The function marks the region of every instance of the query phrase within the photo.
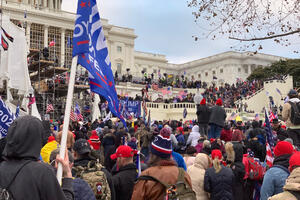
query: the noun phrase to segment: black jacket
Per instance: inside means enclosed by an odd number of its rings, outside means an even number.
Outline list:
[[[238,200],[243,199],[243,194],[244,192],[243,187],[244,183],[243,179],[245,174],[245,167],[242,161],[243,159],[243,146],[241,143],[233,142],[233,147],[235,154],[235,159],[234,163],[231,164],[230,167],[232,169],[235,179],[233,187],[233,192],[234,200]]]
[[[206,170],[204,180],[204,190],[209,193],[211,194],[211,200],[233,200],[233,193],[234,175],[231,169],[223,166],[220,172],[216,173],[214,168],[213,167]]]
[[[12,180],[16,173],[23,163],[29,161],[29,163],[22,168],[9,189],[15,200],[23,200],[27,199],[38,200],[49,200],[58,199],[56,200],[74,199],[72,188],[72,179],[63,179],[62,189],[57,180],[52,167],[48,165],[38,162],[42,145],[42,137],[44,129],[41,121],[35,117],[29,116],[25,116],[19,118],[11,124],[6,138],[7,142],[4,150],[2,154],[4,157],[5,161],[1,162],[0,167],[0,184],[2,187],[6,187],[8,183]]]
[[[224,127],[224,125],[226,117],[226,113],[224,108],[220,106],[216,105],[217,106],[213,106],[211,109],[209,124],[213,124],[217,125],[221,127]]]
[[[198,123],[201,124],[208,124],[210,117],[210,110],[208,106],[206,105],[198,105],[197,108],[197,112],[196,112],[198,120]]]
[[[287,131],[280,127],[279,128],[274,130],[276,132],[278,140],[283,141],[287,138],[289,137],[287,133]]]
[[[136,166],[132,163],[120,168],[119,171],[114,171],[112,172],[113,176],[112,178],[114,186],[116,193],[116,199],[119,200],[130,200],[132,195],[134,184],[136,180],[138,175]]]

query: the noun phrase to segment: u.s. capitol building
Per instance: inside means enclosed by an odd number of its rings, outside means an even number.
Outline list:
[[[234,83],[237,78],[246,79],[253,70],[260,66],[266,66],[281,59],[281,57],[271,55],[233,52],[227,52],[181,64],[173,64],[168,62],[165,55],[155,54],[144,52],[135,51],[135,41],[136,37],[134,29],[115,26],[108,23],[108,20],[102,19],[105,34],[113,72],[117,71],[120,76],[127,73],[128,69],[133,77],[143,77],[142,71],[148,74],[154,74],[154,79],[157,79],[159,74],[167,74],[174,77],[184,75],[190,80],[199,80],[207,82],[211,82],[215,76],[218,82]],[[8,14],[13,22],[22,24],[26,31],[26,35],[29,47],[32,49],[41,49],[48,47],[49,43],[55,41],[55,45],[49,49],[50,53],[50,58],[56,58],[61,66],[69,67],[71,65],[72,53],[72,45],[69,44],[72,40],[75,17],[75,13],[71,13],[61,10],[61,0],[5,0],[2,5],[3,13]]]

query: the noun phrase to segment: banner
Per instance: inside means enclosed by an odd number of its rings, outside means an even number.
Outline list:
[[[3,101],[4,100],[0,99],[0,139],[4,137],[6,137],[8,129],[12,123],[15,119],[15,115],[14,115]]]
[[[121,110],[125,109],[125,112],[128,113],[134,113],[134,117],[137,118],[141,116],[141,102],[139,101],[132,101],[120,100],[120,102],[121,106],[122,106]],[[124,105],[125,107],[124,109],[123,107]]]

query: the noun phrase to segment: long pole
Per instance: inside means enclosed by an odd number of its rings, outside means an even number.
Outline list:
[[[78,56],[74,56],[72,60],[71,72],[69,81],[67,97],[66,104],[64,119],[63,129],[61,143],[60,154],[59,154],[61,158],[64,158],[65,153],[66,149],[66,145],[67,139],[68,129],[69,125],[71,108],[73,96],[75,80],[75,75],[77,66]],[[60,184],[61,186],[62,180],[62,165],[59,163],[57,171],[57,177],[58,181]]]

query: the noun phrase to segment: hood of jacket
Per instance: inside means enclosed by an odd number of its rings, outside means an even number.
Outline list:
[[[208,169],[210,165],[210,161],[208,155],[207,155],[203,153],[198,153],[196,157],[194,162],[194,166],[204,170]]]
[[[192,132],[196,132],[199,133],[199,127],[200,126],[196,125],[194,127],[193,125]]]
[[[287,180],[286,179],[286,183],[284,187],[284,190],[297,191],[299,192],[300,190],[300,167],[299,167],[295,169],[291,172],[291,173]]]
[[[242,162],[243,160],[243,146],[242,144],[237,142],[233,142],[233,147],[235,154],[235,162]]]
[[[4,150],[2,155],[8,159],[25,159],[38,160],[40,156],[40,152],[42,147],[42,137],[44,129],[42,123],[38,118],[31,116],[25,116],[19,118],[13,122],[8,130],[7,138],[7,142]]]

